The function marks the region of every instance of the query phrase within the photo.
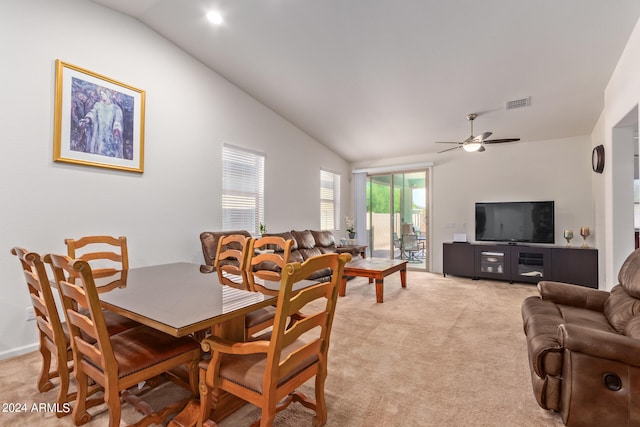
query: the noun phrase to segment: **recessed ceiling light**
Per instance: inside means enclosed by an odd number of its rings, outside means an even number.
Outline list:
[[[223,20],[223,18],[221,14],[217,11],[209,11],[206,16],[208,20],[212,23],[216,25],[218,25],[222,24]]]

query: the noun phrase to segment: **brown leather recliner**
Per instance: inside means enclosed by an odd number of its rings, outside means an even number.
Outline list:
[[[543,408],[560,412],[563,422],[569,426],[640,426],[640,250],[636,250],[626,260],[621,268],[618,278],[619,283],[609,292],[563,283],[542,281],[537,285],[541,297],[528,297],[522,304],[523,327],[526,336],[533,391],[539,405]]]

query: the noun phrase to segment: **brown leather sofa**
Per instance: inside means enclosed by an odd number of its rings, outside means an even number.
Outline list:
[[[307,230],[301,231],[291,230],[290,232],[276,233],[270,233],[264,235],[279,236],[286,240],[291,239],[294,241],[289,260],[291,262],[303,262],[312,257],[328,253],[336,253],[336,245],[334,235],[329,231],[317,231]],[[308,279],[320,281],[330,280],[331,274],[331,270],[320,270],[311,275]]]
[[[292,247],[289,262],[303,262],[311,257],[327,253],[333,253],[337,252],[335,239],[331,231],[323,230],[324,231],[304,230],[302,231],[292,230],[287,232],[277,233],[265,233],[264,236],[279,236],[284,238],[285,240],[292,239],[294,243]],[[244,230],[238,230],[234,231],[214,232],[201,232],[200,237],[205,263],[200,270],[204,272],[212,272],[219,238],[224,235],[239,234],[250,237],[250,234]],[[331,270],[322,270],[314,273],[309,279],[321,281],[330,279],[331,274]],[[356,252],[352,255],[354,258],[360,254]]]
[[[528,297],[522,304],[523,327],[526,336],[533,391],[539,405],[543,408],[560,412],[563,422],[569,426],[640,426],[640,250],[636,250],[626,259],[618,275],[618,283],[610,292],[556,282],[541,282],[537,285],[541,297]]]

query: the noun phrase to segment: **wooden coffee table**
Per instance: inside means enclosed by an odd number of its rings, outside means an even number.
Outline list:
[[[345,266],[339,292],[340,296],[346,296],[346,288],[347,276],[353,276],[369,278],[369,284],[375,279],[376,287],[376,297],[377,303],[383,303],[384,284],[383,281],[385,277],[397,271],[400,271],[401,283],[402,288],[406,288],[406,280],[407,260],[395,260],[380,258],[367,258],[348,262]]]

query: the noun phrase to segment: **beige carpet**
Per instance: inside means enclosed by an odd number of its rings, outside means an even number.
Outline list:
[[[557,414],[539,408],[532,394],[520,310],[524,297],[537,294],[535,286],[491,281],[475,281],[427,273],[408,272],[408,289],[401,289],[397,273],[385,279],[385,303],[375,304],[375,288],[359,277],[348,283],[347,296],[339,299],[331,340],[326,395],[328,406],[328,426],[342,427],[383,426],[561,426],[562,422]],[[35,385],[40,363],[38,352],[0,362],[0,403],[25,403],[30,410],[32,403],[53,402],[57,388],[44,394],[37,393]],[[0,413],[0,426],[74,426],[69,416],[58,420],[52,413]],[[290,427],[311,426],[312,412],[298,404],[294,404],[276,417],[276,425]],[[246,426],[260,415],[258,408],[248,405],[221,423],[221,427]],[[174,384],[167,384],[149,396],[148,401],[155,406],[162,399],[170,399],[180,392]],[[106,426],[108,417],[103,404],[91,412],[96,415],[89,426]],[[141,417],[124,404],[122,425],[134,422]],[[313,385],[311,381],[301,388],[312,395]]]

